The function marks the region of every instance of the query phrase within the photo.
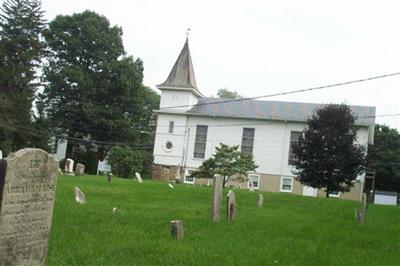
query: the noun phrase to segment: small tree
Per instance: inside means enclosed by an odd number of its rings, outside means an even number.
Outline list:
[[[136,171],[141,173],[143,169],[143,165],[146,158],[145,151],[135,150],[127,146],[121,147],[116,146],[111,149],[109,153],[108,162],[110,163],[113,173],[118,176],[127,178],[134,177]]]
[[[252,155],[245,154],[239,151],[239,146],[229,146],[221,143],[219,147],[216,148],[216,153],[202,164],[197,171],[195,171],[192,175],[198,178],[213,178],[217,174],[225,177],[223,183],[223,187],[225,187],[226,183],[233,178],[237,180],[244,180],[244,176],[250,171],[254,171],[258,167],[255,163]]]
[[[343,104],[339,105],[333,104],[329,104],[317,110],[308,121],[308,127],[293,146],[293,153],[295,157],[294,163],[295,169],[293,173],[298,176],[298,180],[304,185],[310,186],[318,189],[325,188],[327,198],[332,191],[349,191],[358,175],[364,171],[365,157],[364,148],[354,143],[357,139],[354,118],[349,107]]]

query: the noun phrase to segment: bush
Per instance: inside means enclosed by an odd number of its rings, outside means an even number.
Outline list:
[[[113,174],[118,176],[127,178],[135,176],[135,172],[143,173],[144,166],[148,165],[147,160],[148,162],[148,152],[143,151],[139,150],[135,150],[129,147],[113,147],[110,151],[107,159],[111,166]]]

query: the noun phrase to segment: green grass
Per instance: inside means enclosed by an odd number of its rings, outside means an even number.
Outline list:
[[[238,204],[238,214],[236,220],[229,222],[223,219],[220,223],[211,223],[210,216],[212,189],[208,187],[177,185],[173,191],[165,183],[145,180],[143,184],[124,179],[114,178],[112,183],[106,183],[106,177],[85,176],[81,177],[61,176],[58,181],[57,192],[48,252],[47,265],[258,265],[400,265],[400,207],[370,205],[364,225],[357,224],[354,217],[354,208],[359,207],[359,203],[345,200],[314,198],[275,193],[264,193],[265,203],[262,209],[257,208],[258,193],[236,190],[236,197]],[[171,239],[169,222],[176,219],[184,220],[185,236],[181,242]],[[74,189],[76,185],[86,194],[87,202],[84,206],[77,204],[74,199]],[[112,207],[117,207],[119,211],[113,214]]]

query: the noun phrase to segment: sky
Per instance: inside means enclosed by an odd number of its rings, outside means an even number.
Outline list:
[[[140,0],[136,1],[120,0],[42,0],[42,7],[45,12],[45,18],[49,21],[59,14],[68,15],[90,9],[109,18],[111,24],[122,27],[124,45],[128,54],[141,58],[144,62],[144,83],[154,89],[166,79],[185,41],[187,28],[190,28],[189,42],[198,88],[205,96],[215,96],[219,88],[225,88],[236,91],[243,96],[250,97],[306,88],[391,73],[400,72],[400,1],[396,0],[387,1],[353,0],[317,1],[305,0],[301,1],[221,0],[184,1],[172,0]],[[375,106],[377,116],[400,113],[400,76],[396,76],[347,86],[269,98],[269,100],[321,103],[344,103],[354,105]],[[377,123],[383,123],[400,130],[400,116],[376,118]]]

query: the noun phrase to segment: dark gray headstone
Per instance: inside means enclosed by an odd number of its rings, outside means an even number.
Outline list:
[[[43,150],[27,148],[11,154],[7,158],[2,160],[0,166],[0,265],[44,265],[46,258],[56,187],[56,177],[58,169],[58,162],[50,155]]]

